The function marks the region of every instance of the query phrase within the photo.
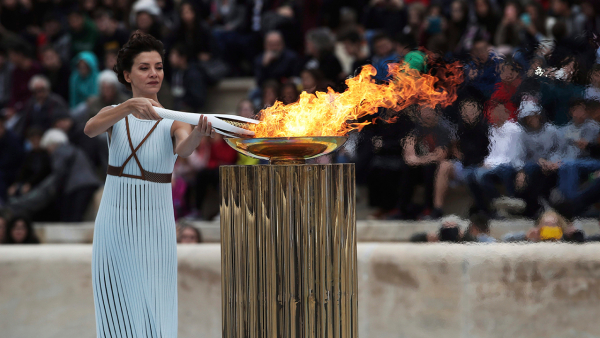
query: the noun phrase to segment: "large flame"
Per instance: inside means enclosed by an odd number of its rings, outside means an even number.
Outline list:
[[[256,138],[271,137],[330,136],[342,136],[355,129],[360,129],[371,122],[358,123],[357,120],[367,115],[376,113],[380,107],[398,111],[414,104],[424,105],[434,107],[439,104],[444,107],[450,105],[456,98],[456,89],[463,80],[461,64],[455,63],[434,68],[436,77],[430,73],[422,74],[418,71],[410,68],[407,63],[393,63],[388,65],[391,81],[378,85],[372,77],[377,73],[375,68],[369,65],[363,67],[359,75],[346,80],[347,90],[338,94],[328,87],[328,92],[302,93],[298,102],[286,105],[278,101],[272,106],[261,111],[260,119],[261,123],[252,126]]]

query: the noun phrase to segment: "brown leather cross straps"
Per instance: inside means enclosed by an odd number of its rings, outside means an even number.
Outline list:
[[[131,154],[120,167],[117,167],[109,165],[107,170],[107,174],[110,175],[122,177],[126,177],[139,179],[159,183],[171,183],[171,179],[172,175],[171,173],[166,174],[149,172],[144,170],[137,156],[136,152],[148,138],[156,128],[160,121],[157,121],[148,133],[135,149],[131,139],[128,119],[127,115],[125,118],[128,141],[132,152]],[[141,175],[139,176],[131,175],[123,173],[125,167],[132,157],[134,158],[140,170]]]

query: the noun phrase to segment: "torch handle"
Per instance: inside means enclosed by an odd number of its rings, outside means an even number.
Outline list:
[[[220,117],[224,117],[224,115],[203,114],[211,124],[215,131],[227,135],[227,133],[231,133],[251,136],[255,133],[246,129],[235,126],[220,119]],[[197,125],[201,114],[176,111],[157,107],[153,108],[160,117],[167,119],[176,120],[193,125]],[[238,120],[238,121],[248,123],[255,123],[258,121],[242,118],[235,116],[227,116],[227,118]]]

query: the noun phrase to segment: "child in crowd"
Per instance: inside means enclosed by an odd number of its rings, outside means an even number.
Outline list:
[[[418,180],[422,179],[425,185],[425,207],[421,216],[434,217],[439,217],[439,210],[432,215],[435,175],[440,163],[447,159],[452,142],[455,138],[454,131],[450,126],[449,122],[441,117],[439,109],[423,106],[419,109],[418,123],[414,130],[403,140],[403,154],[404,164],[402,168],[399,203],[398,207],[402,218],[413,218],[409,213],[409,208],[415,186]]]
[[[6,244],[39,244],[40,242],[37,236],[34,231],[32,223],[27,217],[23,216],[14,216],[8,224],[7,239]]]
[[[504,104],[498,103],[491,111],[492,125],[490,129],[489,143],[490,141],[489,153],[485,158],[482,166],[476,169],[472,175],[468,178],[469,185],[475,200],[475,205],[482,211],[492,217],[497,217],[496,213],[492,212],[491,205],[493,199],[500,197],[500,194],[495,186],[496,181],[501,181],[506,189],[506,195],[510,197],[515,197],[515,180],[516,172],[522,168],[524,163],[524,150],[522,144],[523,129],[516,123],[510,120],[510,111],[506,108]]]
[[[476,168],[482,166],[484,160],[488,153],[489,140],[488,136],[489,130],[489,124],[483,116],[483,106],[482,99],[473,96],[463,99],[460,103],[460,120],[458,124],[457,134],[457,138],[453,143],[451,149],[454,160],[445,160],[440,163],[436,176],[434,192],[434,208],[432,214],[432,218],[439,218],[443,213],[442,209],[450,180],[457,184],[466,184],[468,176],[472,174]]]
[[[546,122],[542,112],[542,107],[531,97],[525,97],[521,102],[518,111],[518,117],[526,132],[522,134],[522,139],[525,155],[525,165],[523,169],[518,172],[516,179],[516,188],[523,193],[527,204],[524,213],[525,216],[534,218],[542,208],[537,199],[541,196],[548,197],[551,189],[556,185],[556,173],[561,164],[562,156],[561,148],[563,143],[561,134],[557,128],[553,124]]]

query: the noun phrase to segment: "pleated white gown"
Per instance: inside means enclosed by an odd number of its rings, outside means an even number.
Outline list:
[[[93,244],[92,273],[97,332],[97,337],[172,338],[177,337],[177,273],[176,232],[172,199],[171,184],[150,182],[139,179],[107,175],[104,191],[95,223]],[[177,155],[173,155],[173,148],[170,132],[173,120],[163,119],[136,153],[144,170],[156,173],[172,173]],[[132,152],[127,138],[126,121],[122,119],[113,126],[111,139],[109,143],[109,165],[121,166]],[[135,149],[157,121],[139,119],[130,114],[128,117],[132,142]],[[125,167],[124,174],[140,175],[140,168],[133,157]]]

